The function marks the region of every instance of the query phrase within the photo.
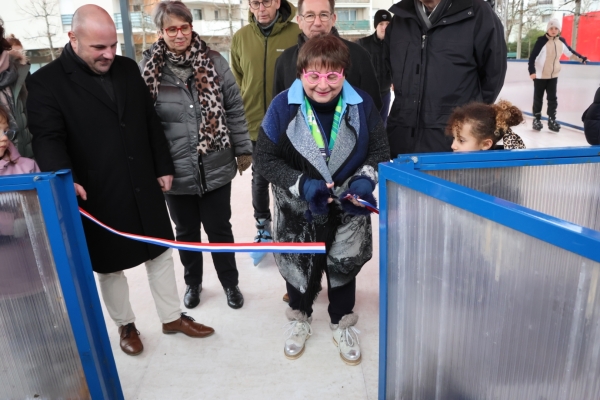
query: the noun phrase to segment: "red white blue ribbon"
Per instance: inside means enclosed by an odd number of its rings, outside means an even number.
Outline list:
[[[348,199],[353,199],[363,205],[370,211],[376,214],[379,214],[379,209],[370,203],[364,200],[359,198],[358,196],[354,196],[350,194],[349,194],[345,197]]]
[[[321,254],[326,252],[325,243],[320,242],[312,243],[279,243],[275,242],[265,243],[204,243],[184,242],[151,237],[140,235],[127,233],[119,231],[104,224],[83,209],[79,208],[80,213],[85,217],[102,227],[115,234],[134,240],[151,244],[183,250],[202,252],[259,252],[282,253],[304,253]]]

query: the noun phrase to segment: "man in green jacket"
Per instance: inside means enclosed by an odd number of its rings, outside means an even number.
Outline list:
[[[259,127],[272,99],[275,62],[285,49],[295,44],[301,31],[293,19],[296,13],[296,8],[286,0],[249,0],[249,24],[237,31],[232,38],[231,55],[231,69],[240,88],[245,110],[251,140],[254,148],[256,144]],[[268,181],[258,174],[252,167],[252,200],[258,233],[255,238],[255,242],[271,242],[271,219]],[[251,253],[255,266],[261,261],[265,253]]]

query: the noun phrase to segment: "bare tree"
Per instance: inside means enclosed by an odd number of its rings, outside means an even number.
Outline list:
[[[43,20],[44,28],[42,31],[38,31],[37,35],[25,37],[27,39],[47,39],[51,57],[54,60],[57,54],[54,47],[53,40],[59,30],[59,26],[55,22],[59,16],[57,12],[58,4],[56,0],[27,0],[19,4],[20,10],[25,14],[35,19],[39,19]]]

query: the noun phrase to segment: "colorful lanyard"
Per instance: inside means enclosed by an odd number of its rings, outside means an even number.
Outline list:
[[[342,109],[342,98],[341,95],[335,108],[333,122],[329,141],[328,145],[324,144],[327,140],[326,136],[310,103],[306,95],[305,98],[305,104],[307,112],[307,118],[312,135],[326,162],[328,162],[336,141],[341,119]]]

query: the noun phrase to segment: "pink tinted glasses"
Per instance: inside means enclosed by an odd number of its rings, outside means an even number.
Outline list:
[[[321,79],[325,79],[326,82],[330,84],[334,84],[338,82],[343,76],[343,68],[342,71],[338,73],[333,71],[322,74],[315,71],[308,71],[303,70],[303,75],[306,80],[311,84],[318,84]]]

